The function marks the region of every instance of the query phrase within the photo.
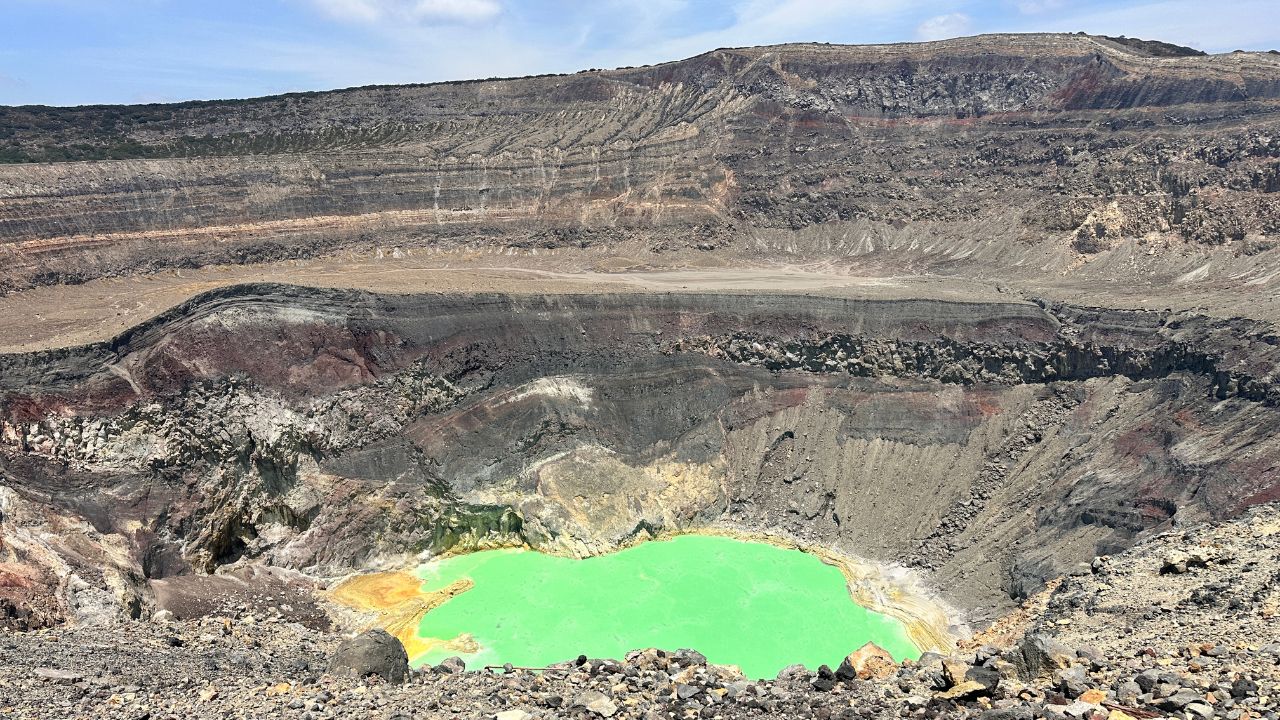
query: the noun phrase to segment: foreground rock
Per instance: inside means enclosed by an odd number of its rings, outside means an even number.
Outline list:
[[[384,680],[392,682],[403,682],[409,675],[408,655],[400,641],[382,629],[374,629],[342,642],[335,652],[329,669],[336,674],[347,674],[361,677],[378,676]]]

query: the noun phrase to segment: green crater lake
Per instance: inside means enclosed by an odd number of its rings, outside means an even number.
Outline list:
[[[871,640],[899,660],[920,655],[898,620],[860,606],[850,597],[842,571],[812,555],[767,544],[714,536],[689,535],[648,542],[607,555],[580,560],[515,549],[478,552],[426,563],[419,571],[425,590],[436,590],[464,577],[474,581],[474,586],[424,615],[419,630],[421,637],[449,640],[468,632],[481,647],[477,653],[462,656],[470,665],[511,663],[518,666],[542,667],[579,656],[620,658],[629,650],[649,647],[698,649],[713,663],[738,665],[749,678],[767,678],[794,662],[813,668],[825,663],[835,667],[847,654]],[[437,663],[456,652],[437,648],[415,659],[415,664]]]

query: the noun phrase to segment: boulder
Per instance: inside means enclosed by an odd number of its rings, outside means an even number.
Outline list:
[[[1077,699],[1090,688],[1087,675],[1083,667],[1077,666],[1058,671],[1055,678],[1055,684],[1062,693],[1069,699]]]
[[[873,643],[868,642],[845,658],[835,672],[836,677],[844,682],[854,679],[886,678],[897,670],[897,663],[890,653]]]
[[[409,670],[407,653],[400,641],[382,629],[373,629],[344,641],[339,645],[330,661],[330,670],[335,674],[354,675],[360,677],[377,675],[390,682],[404,682],[409,676]]]
[[[994,668],[986,666],[975,666],[968,668],[964,675],[965,682],[976,682],[983,686],[984,690],[984,694],[989,695],[993,694],[1000,684],[1001,678],[999,671]]]
[[[1025,678],[1030,679],[1052,670],[1069,668],[1075,656],[1065,645],[1050,636],[1038,633],[1028,633],[1019,645],[1018,651],[1011,659]]]
[[[1212,548],[1197,548],[1189,551],[1174,550],[1163,556],[1160,572],[1164,574],[1184,574],[1191,568],[1207,566],[1217,556]]]

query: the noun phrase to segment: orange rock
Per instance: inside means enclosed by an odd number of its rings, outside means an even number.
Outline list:
[[[1101,704],[1106,698],[1106,694],[1102,691],[1095,689],[1090,689],[1082,694],[1079,698],[1080,701],[1092,704]]]
[[[851,669],[859,679],[882,678],[887,677],[897,671],[898,665],[890,653],[873,643],[868,642],[845,658],[842,664],[842,669]]]

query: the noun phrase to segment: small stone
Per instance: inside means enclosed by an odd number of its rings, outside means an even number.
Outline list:
[[[617,711],[617,707],[613,701],[599,691],[587,690],[577,696],[573,703],[573,707],[580,707],[603,717],[612,717]]]
[[[1016,706],[1007,708],[994,708],[986,710],[978,715],[979,720],[1034,720],[1035,714],[1030,708],[1023,706]]]
[[[1069,699],[1079,698],[1083,693],[1090,689],[1084,667],[1077,666],[1058,671],[1056,675],[1058,688]]]
[[[1198,702],[1188,704],[1182,709],[1192,717],[1204,720],[1209,720],[1214,717],[1215,711],[1210,705]]]
[[[681,700],[687,700],[701,693],[702,693],[702,688],[684,683],[676,684],[676,697]]]
[[[1193,690],[1186,688],[1179,688],[1159,702],[1159,706],[1163,709],[1168,710],[1180,710],[1192,703],[1203,702],[1202,697]]]
[[[1124,704],[1132,704],[1143,691],[1137,683],[1132,680],[1127,680],[1116,686],[1116,696],[1119,701]]]
[[[209,702],[215,699],[219,696],[219,692],[217,688],[213,687],[202,689],[198,695],[200,702]]]
[[[1075,718],[1091,718],[1095,710],[1097,710],[1097,706],[1092,704],[1077,700],[1063,709],[1063,713],[1068,717]]]
[[[1079,696],[1080,701],[1089,703],[1099,705],[1106,699],[1106,693],[1097,689],[1091,689],[1086,691]]]
[[[973,681],[964,681],[943,692],[937,694],[936,697],[944,699],[963,699],[975,697],[986,692],[986,688],[981,683]]]
[[[701,653],[692,649],[678,649],[673,656],[673,660],[678,664],[685,666],[703,666],[707,664],[707,658]]]
[[[465,662],[459,657],[453,656],[443,660],[440,664],[435,667],[436,671],[443,674],[462,674],[465,670]]]
[[[53,668],[36,668],[33,672],[36,676],[48,681],[60,684],[71,684],[83,680],[84,674],[75,671]]]
[[[496,713],[494,716],[494,720],[529,720],[533,716],[529,713],[520,709],[511,709]]]
[[[1232,684],[1231,689],[1231,696],[1236,699],[1242,699],[1256,695],[1258,691],[1258,686],[1255,680],[1242,676],[1236,679]]]

